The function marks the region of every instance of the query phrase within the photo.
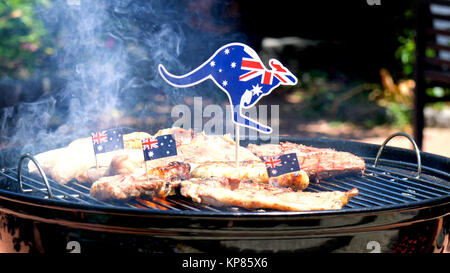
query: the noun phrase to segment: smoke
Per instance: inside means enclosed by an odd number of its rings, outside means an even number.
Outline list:
[[[35,153],[65,145],[70,141],[76,138],[89,136],[91,131],[116,126],[131,126],[151,132],[164,126],[169,126],[174,122],[170,118],[170,111],[161,111],[161,104],[172,106],[182,102],[184,98],[205,95],[216,101],[226,97],[219,92],[209,83],[205,83],[193,88],[185,89],[176,89],[166,84],[158,75],[157,66],[161,63],[174,73],[183,74],[200,64],[225,43],[237,41],[246,42],[246,37],[238,31],[239,19],[233,11],[232,1],[219,1],[211,0],[191,1],[93,0],[55,0],[50,7],[35,7],[35,13],[44,23],[49,34],[54,40],[54,53],[51,59],[52,72],[51,77],[62,84],[53,85],[50,92],[44,93],[40,98],[32,102],[20,103],[12,107],[0,109],[1,133],[2,141],[7,140],[10,146],[20,147],[20,152]]]

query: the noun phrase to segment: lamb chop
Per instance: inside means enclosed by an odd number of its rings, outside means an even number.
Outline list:
[[[331,210],[340,209],[347,204],[350,198],[358,194],[358,190],[354,188],[346,192],[337,191],[325,192],[313,192],[293,191],[291,188],[277,187],[268,184],[245,181],[233,180],[225,178],[190,178],[192,179],[180,182],[180,194],[191,199],[195,202],[212,205],[217,207],[230,206],[236,206],[251,209],[273,209],[285,211]]]
[[[365,170],[365,163],[363,159],[353,154],[332,149],[317,148],[289,142],[283,142],[279,144],[271,144],[259,145],[249,144],[247,148],[260,158],[267,156],[277,156],[289,153],[296,153],[298,158],[301,169],[307,173],[310,179],[320,179],[344,174],[359,173]]]

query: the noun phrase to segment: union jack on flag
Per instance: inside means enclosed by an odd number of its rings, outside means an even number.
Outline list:
[[[300,171],[300,166],[297,157],[296,153],[288,153],[290,154],[279,155],[281,156],[276,156],[264,157],[267,170],[269,178],[270,177],[275,177],[288,173]]]
[[[239,79],[241,81],[247,81],[256,77],[261,76],[261,84],[265,84],[268,85],[272,84],[273,78],[274,77],[278,78],[282,84],[286,84],[291,81],[287,76],[288,71],[286,70],[279,64],[275,60],[271,60],[270,65],[276,69],[274,70],[267,70],[259,59],[247,58],[242,58],[241,67],[242,70],[247,70],[250,71],[240,76]]]
[[[91,132],[91,135],[95,154],[104,153],[116,150],[123,149],[124,147],[122,128],[114,128],[112,129],[102,130],[94,132]]]
[[[158,139],[157,141],[155,137],[149,137],[151,138],[146,138],[141,141],[142,143],[142,149],[148,149],[150,150],[154,148],[158,148]]]

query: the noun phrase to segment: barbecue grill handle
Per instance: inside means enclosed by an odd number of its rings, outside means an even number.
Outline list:
[[[22,166],[23,160],[27,158],[31,160],[34,163],[43,179],[44,182],[46,186],[49,199],[53,199],[53,195],[47,178],[45,173],[41,167],[36,159],[28,153],[26,153],[21,156],[18,163],[18,169],[17,173],[19,185],[22,192],[26,192],[27,191],[23,189],[22,176]]]
[[[398,132],[391,135],[385,139],[385,140],[378,151],[376,158],[375,157],[374,167],[376,167],[378,163],[379,158],[384,148],[389,141],[393,138],[397,136],[403,136],[407,138],[413,145],[416,153],[418,169],[416,178],[420,178],[421,174],[421,170],[422,168],[420,150],[411,136],[405,133],[401,132]]]

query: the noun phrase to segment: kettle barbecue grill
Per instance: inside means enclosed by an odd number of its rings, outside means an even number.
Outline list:
[[[316,192],[337,190],[346,191],[357,187],[359,194],[340,210],[289,212],[264,209],[251,210],[237,207],[215,207],[197,203],[179,196],[162,199],[141,198],[127,201],[102,202],[89,195],[89,187],[76,181],[63,185],[46,176],[40,169],[41,176],[28,173],[22,165],[28,159],[39,165],[32,155],[26,154],[19,158],[17,166],[1,168],[0,178],[0,252],[67,252],[69,244],[76,242],[84,253],[100,251],[105,252],[146,252],[155,253],[189,252],[230,253],[240,252],[255,253],[278,252],[370,252],[375,241],[376,251],[402,253],[449,252],[450,173],[450,159],[441,156],[420,152],[411,137],[401,132],[390,136],[382,145],[370,144],[332,139],[318,139],[287,137],[280,137],[280,141],[287,141],[322,148],[331,148],[356,154],[365,160],[367,168],[362,174],[346,175],[323,179],[318,182],[312,181],[306,190]],[[415,145],[415,151],[385,146],[395,136],[405,136]]]

